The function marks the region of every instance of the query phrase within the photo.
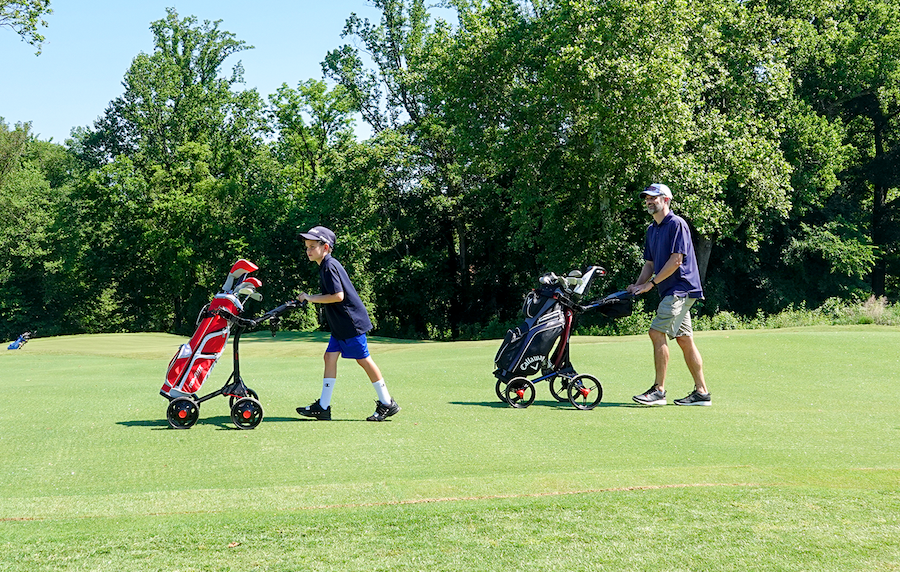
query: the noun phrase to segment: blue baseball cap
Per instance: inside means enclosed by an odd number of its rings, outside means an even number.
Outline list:
[[[642,198],[645,196],[662,196],[667,198],[672,199],[673,197],[672,193],[668,186],[664,184],[658,183],[653,183],[640,193],[640,197]]]
[[[307,232],[299,235],[305,239],[320,241],[327,244],[333,248],[336,241],[336,237],[333,231],[323,226],[315,226]]]

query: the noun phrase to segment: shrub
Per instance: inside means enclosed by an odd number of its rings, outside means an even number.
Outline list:
[[[710,316],[699,316],[693,322],[694,329],[699,331],[704,330],[726,330],[747,329],[747,321],[740,316],[728,311],[722,311]]]
[[[697,315],[692,322],[694,330],[699,331],[803,327],[821,325],[871,324],[893,326],[900,326],[900,304],[890,302],[884,298],[870,297],[866,299],[843,300],[838,298],[828,298],[819,308],[809,309],[803,304],[799,306],[790,305],[776,314],[765,314],[761,309],[753,316],[743,316],[727,311]],[[644,299],[635,301],[634,312],[629,316],[613,320],[597,315],[586,315],[583,323],[576,328],[575,335],[606,336],[638,335],[647,333],[654,316],[654,308],[647,308]],[[462,327],[459,339],[471,340],[502,339],[507,330],[520,322],[504,323],[493,317],[487,324],[470,324]]]

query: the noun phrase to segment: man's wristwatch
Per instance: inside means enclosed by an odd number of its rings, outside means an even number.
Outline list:
[[[655,282],[653,278],[652,277],[649,281],[654,287],[658,287],[658,284]]]

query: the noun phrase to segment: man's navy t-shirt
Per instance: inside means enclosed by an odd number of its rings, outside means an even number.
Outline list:
[[[692,298],[703,298],[703,293],[700,281],[699,270],[689,228],[685,220],[670,211],[659,225],[653,220],[647,230],[644,251],[644,259],[653,262],[654,273],[658,273],[662,269],[673,253],[684,254],[683,261],[679,268],[670,276],[658,283],[658,290],[661,298],[669,295],[686,296]]]
[[[342,302],[323,304],[325,318],[333,337],[340,340],[350,339],[366,333],[373,328],[368,313],[343,266],[329,254],[324,257],[319,267],[320,285],[322,293],[330,294],[345,293]]]

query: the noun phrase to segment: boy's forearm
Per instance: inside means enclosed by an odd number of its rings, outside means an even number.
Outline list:
[[[344,292],[339,292],[334,294],[310,294],[302,293],[297,299],[300,301],[308,300],[310,302],[318,304],[340,303],[344,298]]]

